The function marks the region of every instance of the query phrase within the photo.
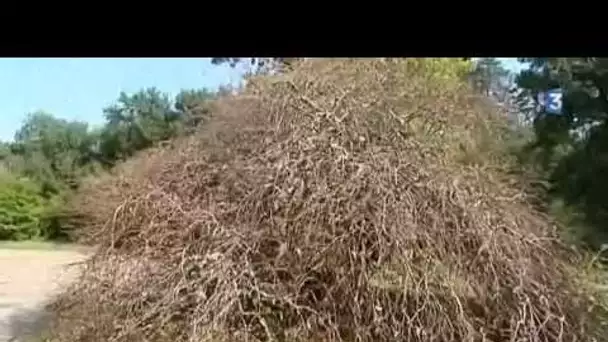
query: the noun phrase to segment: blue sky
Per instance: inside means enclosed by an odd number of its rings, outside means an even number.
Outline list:
[[[226,66],[215,66],[210,64],[210,59],[200,58],[0,58],[0,140],[10,140],[28,113],[43,110],[62,118],[86,121],[94,125],[103,123],[102,108],[114,102],[121,91],[134,92],[142,88],[154,86],[174,96],[183,88],[216,88],[220,85],[239,81],[239,72]]]
[[[519,63],[516,58],[498,58],[503,64],[505,68],[506,68],[512,71],[517,72],[521,71],[525,66],[525,64]]]
[[[80,120],[96,125],[103,123],[102,108],[113,103],[121,91],[134,92],[146,87],[155,87],[174,96],[182,89],[207,87],[216,89],[219,85],[238,82],[240,71],[224,66],[211,66],[210,59],[200,58],[0,58],[0,140],[11,140],[15,132],[21,125],[27,114],[39,110],[43,110],[62,118]],[[518,68],[517,62],[512,59],[501,58],[510,69]]]

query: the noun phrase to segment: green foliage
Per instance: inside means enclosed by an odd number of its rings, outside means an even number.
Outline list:
[[[217,95],[205,89],[201,90],[183,90],[176,96],[175,103],[175,107],[181,118],[182,128],[189,132],[195,127],[205,122],[208,118],[210,114],[210,111],[207,103]]]
[[[593,248],[598,248],[608,241],[608,182],[604,176],[608,168],[608,131],[606,119],[608,112],[608,58],[525,58],[521,60],[530,63],[529,69],[521,72],[517,78],[517,84],[523,89],[522,96],[535,99],[539,92],[558,87],[564,91],[563,102],[565,115],[561,116],[553,116],[537,113],[534,122],[535,140],[525,148],[528,153],[536,156],[535,161],[548,183],[547,196],[549,211],[570,227],[567,236]]]
[[[41,219],[45,205],[44,200],[39,194],[39,189],[35,183],[25,179],[19,179],[7,172],[0,172],[0,239],[5,239],[20,240],[41,237],[44,232],[40,230],[41,224]]]
[[[452,82],[458,84],[473,70],[473,65],[470,61],[466,61],[459,58],[407,58],[401,65],[406,68],[409,75],[422,76],[432,79],[447,85],[446,82]]]
[[[510,86],[508,78],[510,75],[509,71],[504,68],[499,60],[495,58],[481,58],[476,61],[475,65],[470,75],[470,78],[476,90],[489,96],[491,90],[501,90],[509,87]]]
[[[41,112],[37,112],[28,116],[20,130],[15,134],[15,141],[11,147],[13,155],[7,158],[7,162],[13,171],[31,178],[42,184],[44,192],[48,195],[54,195],[69,188],[77,187],[81,169],[94,160],[92,149],[95,142],[89,134],[87,124],[80,122],[70,122],[57,118],[50,114]]]
[[[70,193],[78,188],[83,177],[93,174],[104,168],[109,168],[140,150],[147,148],[161,141],[192,132],[194,127],[204,122],[209,114],[208,104],[217,94],[206,89],[196,90],[184,90],[173,100],[153,87],[131,94],[121,93],[115,104],[103,109],[107,124],[91,130],[86,123],[61,119],[43,111],[30,114],[16,133],[12,143],[0,143],[0,170],[2,178],[0,182],[0,239],[17,239],[36,238],[55,239],[65,237],[65,224],[68,214],[64,207]]]
[[[171,103],[167,95],[163,94],[153,87],[131,95],[121,92],[117,104],[103,109],[107,122],[105,131],[102,136],[110,141],[110,145],[104,145],[104,151],[116,158],[125,158],[132,155],[137,151],[149,147],[155,142],[170,138],[174,134],[170,123],[178,118],[171,109]]]

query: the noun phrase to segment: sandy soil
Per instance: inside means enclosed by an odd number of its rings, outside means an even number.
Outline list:
[[[45,304],[59,291],[78,275],[79,263],[85,259],[85,254],[74,250],[32,250],[4,249],[0,248],[0,342],[13,341],[20,341],[26,336],[31,336],[44,329],[45,318],[47,314],[44,310]]]

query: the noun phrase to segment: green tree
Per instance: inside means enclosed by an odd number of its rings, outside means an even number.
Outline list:
[[[175,107],[180,116],[184,126],[187,132],[191,132],[196,127],[208,119],[210,114],[209,101],[215,98],[216,94],[206,89],[201,89],[199,90],[183,90],[175,97]]]
[[[474,69],[471,74],[471,78],[475,88],[482,93],[489,96],[492,92],[500,94],[504,94],[511,86],[509,78],[510,72],[504,68],[501,62],[496,58],[481,58],[476,61]]]
[[[537,113],[533,123],[537,139],[527,149],[541,155],[537,160],[541,162],[549,181],[549,199],[560,199],[568,206],[579,212],[589,231],[579,232],[581,238],[595,247],[608,240],[608,199],[605,195],[608,191],[608,182],[604,176],[608,168],[608,58],[522,58],[521,61],[530,63],[530,67],[519,74],[517,78],[517,84],[529,98],[536,98],[539,92],[558,87],[563,90],[563,116],[547,115],[542,112]]]
[[[7,158],[11,155],[11,151],[10,144],[5,142],[0,142],[0,163],[3,159],[4,160]]]
[[[172,109],[172,105],[168,95],[162,93],[155,88],[149,88],[130,95],[122,92],[119,97],[117,103],[103,110],[106,118],[106,126],[100,134],[101,140],[100,151],[110,159],[123,159],[134,154],[135,152],[149,147],[155,142],[167,139],[177,134],[178,129],[175,124],[182,117]]]
[[[91,130],[86,123],[61,119],[43,111],[28,115],[21,128],[17,131],[13,142],[0,144],[0,200],[0,235],[0,239],[19,239],[37,236],[46,237],[57,237],[62,235],[65,222],[69,221],[71,213],[65,210],[65,202],[71,192],[77,188],[84,176],[93,172],[100,166],[110,167],[132,155],[137,151],[147,148],[157,142],[169,139],[179,134],[190,131],[205,121],[209,114],[209,103],[217,94],[206,89],[181,91],[172,103],[169,96],[154,88],[147,88],[133,94],[121,93],[116,104],[103,109],[107,122],[101,127]]]
[[[95,161],[95,156],[92,150],[95,142],[89,134],[87,124],[82,122],[59,119],[50,114],[42,112],[37,112],[29,115],[22,126],[15,135],[15,141],[10,145],[11,154],[8,158],[8,164],[15,171],[32,178],[42,183],[45,190],[54,193],[59,192],[63,186],[72,187],[77,186],[77,181],[83,168]]]
[[[18,179],[13,175],[5,171],[0,171],[0,240],[22,240],[37,237],[41,237],[45,234],[41,231],[41,220],[44,210],[44,199],[40,196],[38,187],[32,182],[25,179]]]

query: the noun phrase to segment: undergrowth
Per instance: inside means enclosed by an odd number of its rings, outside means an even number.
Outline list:
[[[18,179],[11,174],[0,170],[0,240],[21,240],[35,238],[40,238],[46,233],[41,228],[46,206],[45,200],[39,194],[39,190],[36,184],[26,179]]]

